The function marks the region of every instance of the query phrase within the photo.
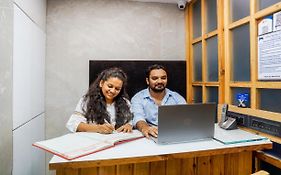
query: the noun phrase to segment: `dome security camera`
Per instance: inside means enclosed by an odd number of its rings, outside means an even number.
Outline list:
[[[177,4],[178,4],[178,8],[181,10],[184,10],[186,5],[186,0],[179,0]]]

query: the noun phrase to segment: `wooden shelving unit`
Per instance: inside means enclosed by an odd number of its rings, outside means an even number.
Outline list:
[[[188,103],[192,103],[197,102],[198,94],[195,93],[195,86],[201,88],[201,102],[208,102],[208,92],[205,88],[212,87],[217,87],[218,91],[217,101],[219,104],[224,103],[231,104],[229,109],[239,113],[242,113],[274,121],[281,122],[281,111],[272,111],[264,109],[262,111],[261,102],[261,94],[263,90],[273,91],[276,90],[281,90],[281,81],[258,81],[258,45],[257,41],[258,33],[258,22],[263,18],[276,12],[281,11],[281,2],[277,2],[262,9],[258,8],[262,0],[253,0],[243,1],[244,4],[249,3],[248,15],[237,20],[233,20],[233,13],[237,13],[231,7],[233,0],[215,0],[217,7],[217,27],[214,31],[207,32],[206,29],[207,16],[206,11],[208,7],[206,2],[212,0],[193,0],[188,6],[186,13],[186,43],[187,53],[186,57],[187,65],[187,78],[188,76],[187,87]],[[234,49],[233,50],[234,44],[233,31],[240,28],[241,26],[245,26],[249,32],[249,58],[244,58],[249,60],[249,66],[250,76],[248,81],[240,81],[234,80]],[[218,81],[214,82],[207,81],[207,44],[206,39],[216,36],[218,41],[218,45],[217,49],[218,55]],[[233,105],[235,97],[233,93],[233,89],[245,89],[249,92],[250,100],[250,104],[249,108],[239,108]],[[197,54],[193,47],[200,42],[202,46],[201,58],[202,66],[202,80],[199,81],[194,79],[197,73],[194,67]],[[197,12],[193,10],[198,10],[198,4],[201,4],[201,35],[194,38],[193,35],[193,25],[197,22],[192,20]],[[273,156],[263,152],[257,152],[256,157],[277,167],[281,168],[281,160]],[[247,128],[243,128],[243,129],[263,135],[280,144],[281,142],[281,138]],[[281,110],[281,106],[273,101],[272,104]],[[276,97],[272,94],[272,101]],[[220,112],[220,105],[218,110]]]

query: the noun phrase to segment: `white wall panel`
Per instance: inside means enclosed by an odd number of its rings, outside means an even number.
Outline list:
[[[14,0],[15,3],[37,24],[39,25],[42,30],[46,31],[46,0]]]
[[[13,72],[13,129],[19,126],[28,121],[40,113],[44,112],[44,105],[45,65],[45,44],[46,36],[44,32],[36,25],[14,4],[14,29]]]
[[[24,125],[21,127],[13,131],[13,175],[44,175],[45,173],[45,152],[39,149],[32,146],[32,143],[45,139],[45,119],[44,114],[42,114],[37,117]]]

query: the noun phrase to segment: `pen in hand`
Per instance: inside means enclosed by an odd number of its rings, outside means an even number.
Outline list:
[[[113,133],[115,130],[114,124],[112,124],[109,122],[107,121],[109,120],[104,119],[105,125],[104,126],[106,127],[106,131],[110,131],[106,133]]]

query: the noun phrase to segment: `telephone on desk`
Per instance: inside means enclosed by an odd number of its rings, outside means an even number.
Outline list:
[[[227,115],[228,106],[227,104],[223,104],[222,108],[221,119],[221,120],[218,125],[222,128],[228,130],[236,129],[237,127],[237,123],[235,118],[229,117]]]

